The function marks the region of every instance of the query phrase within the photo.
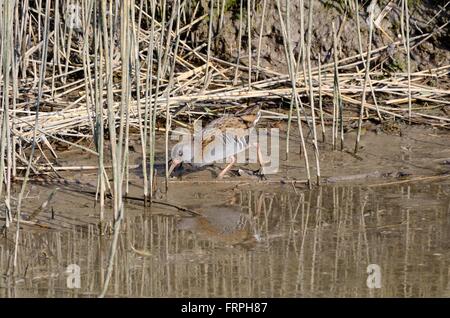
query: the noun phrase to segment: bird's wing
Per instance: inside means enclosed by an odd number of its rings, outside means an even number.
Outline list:
[[[217,161],[221,161],[248,148],[249,134],[249,130],[247,124],[241,119],[243,118],[227,115],[214,120],[207,125],[202,131],[202,145],[201,149],[202,153],[203,164],[208,164]]]
[[[203,159],[205,163],[211,163],[217,161],[221,161],[229,157],[237,154],[245,150],[249,147],[249,135],[241,132],[244,130],[232,130],[223,132],[219,131],[214,137],[209,139],[209,143],[204,146],[203,151]]]
[[[215,142],[217,143],[219,141],[214,141],[218,138],[217,136],[228,134],[235,134],[238,136],[242,136],[248,134],[248,132],[246,132],[247,126],[241,118],[230,116],[223,116],[211,122],[203,129],[202,134],[202,149],[207,148],[210,143]]]

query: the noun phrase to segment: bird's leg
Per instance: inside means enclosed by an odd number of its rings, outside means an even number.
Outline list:
[[[230,162],[220,173],[217,178],[218,179],[222,179],[224,175],[228,172],[236,161],[236,157],[234,155],[227,158],[231,161]]]
[[[264,172],[264,165],[270,163],[270,160],[264,161],[261,151],[259,143],[256,144],[257,152],[257,159],[260,166],[260,168],[257,172],[261,178],[262,179],[266,179]]]
[[[257,158],[258,162],[261,166],[262,168],[262,166],[267,164],[270,163],[270,159],[266,161],[263,158],[261,150],[259,143],[256,144],[257,152]]]

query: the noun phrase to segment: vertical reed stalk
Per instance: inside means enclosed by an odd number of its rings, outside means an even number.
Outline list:
[[[84,11],[83,19],[84,23],[83,34],[83,46],[82,48],[83,52],[82,56],[83,68],[85,78],[84,82],[85,90],[86,108],[86,112],[91,128],[92,133],[94,133],[94,122],[90,119],[93,117],[91,103],[94,104],[95,102],[95,96],[90,92],[94,92],[94,88],[90,79],[92,78],[90,63],[89,45],[90,31],[90,19],[93,2],[91,1],[84,1],[83,4]],[[99,44],[97,42],[94,47]]]
[[[150,202],[152,201],[154,190],[153,186],[154,170],[155,146],[154,148],[155,140],[156,108],[156,94],[155,97],[155,106],[149,105],[149,100],[152,93],[153,87],[153,79],[151,78],[153,75],[153,60],[155,40],[155,15],[156,5],[155,0],[151,0],[151,25],[150,40],[148,57],[147,62],[146,86],[145,101],[149,119],[149,131],[148,135],[149,143],[149,157],[150,170],[148,178],[149,178],[148,186],[150,187],[149,196],[150,194]],[[146,166],[146,162],[143,162],[143,166]],[[143,127],[147,128],[147,124]],[[146,170],[147,168],[143,168]]]
[[[295,96],[292,93],[291,100],[288,115],[287,131],[286,142],[286,159],[288,159],[290,148],[290,134],[291,130],[292,118],[293,107],[295,103],[297,103]],[[287,20],[286,35],[288,44],[285,43],[285,53],[287,61],[288,67],[290,62],[289,59],[290,31],[289,24],[290,26],[290,11],[289,4],[290,6],[289,0],[286,0],[285,5],[286,3],[286,12]],[[279,1],[278,4],[277,2],[279,14],[281,20],[281,10]],[[293,88],[293,92],[294,94],[295,87]],[[300,11],[301,15],[302,15],[303,11]],[[283,22],[281,22],[282,24],[283,26]],[[301,33],[301,37],[303,36]],[[303,19],[302,16],[301,19]]]
[[[301,147],[304,154],[305,166],[308,182],[309,187],[312,188],[311,180],[308,155],[306,149],[306,145],[301,122],[299,102],[300,99],[297,92],[296,85],[296,79],[294,71],[294,59],[292,49],[289,40],[285,25],[281,11],[280,0],[277,0],[277,4],[278,12],[282,29],[286,56],[288,67],[289,74],[292,88],[292,98],[296,107],[297,118],[299,133],[301,141]]]
[[[369,34],[368,45],[367,58],[365,72],[365,76],[362,95],[358,125],[358,129],[354,152],[356,154],[358,150],[361,135],[362,121],[364,113],[364,109],[366,101],[366,97],[367,83],[369,79],[370,63],[372,44],[373,20],[374,6],[371,6],[369,16]]]
[[[50,1],[46,1],[46,6],[44,22],[44,35],[39,75],[38,92],[35,109],[35,118],[32,141],[32,145],[27,167],[25,174],[24,180],[18,197],[17,210],[17,225],[15,243],[13,268],[15,268],[17,264],[18,245],[22,203],[30,172],[37,143],[37,132],[39,125],[39,115],[40,105],[41,99],[43,95],[43,88],[45,79],[47,55],[48,51],[49,22],[50,12]],[[12,25],[12,21],[10,21],[10,25]]]
[[[247,0],[247,33],[248,39],[247,43],[248,47],[248,90],[251,90],[251,86],[252,78],[251,80],[252,68],[252,44],[251,23],[251,0]]]
[[[298,68],[299,68],[301,63],[303,73],[303,78],[305,82],[305,86],[306,84],[306,63],[305,58],[306,58],[305,37],[305,29],[304,31],[305,26],[304,1],[305,0],[299,0],[299,4],[300,24],[300,44],[299,53],[297,61],[297,67],[295,71],[297,73],[299,72]]]
[[[242,23],[243,9],[243,0],[240,0],[240,6],[239,23],[239,27],[238,44],[237,55],[235,71],[233,85],[236,86],[238,81],[238,76],[240,60],[240,56],[242,41],[242,31],[243,25],[242,27],[243,21]]]
[[[69,65],[70,59],[72,42],[73,28],[72,26],[67,26],[69,25],[65,24],[65,30],[69,29],[69,31],[67,37],[63,36],[64,42],[67,38],[67,45],[65,54],[66,60],[64,74],[67,74],[68,72]],[[68,5],[74,4],[75,6],[75,2],[73,2],[70,0],[69,1]],[[67,13],[68,11],[67,3],[65,9]],[[68,79],[67,78],[65,75],[64,80]]]
[[[339,134],[341,137],[341,151],[343,150],[344,144],[343,120],[343,106],[341,94],[340,89],[340,82],[338,68],[338,56],[337,41],[338,41],[336,32],[333,33],[334,68],[334,103],[336,110],[336,123],[335,139],[337,140]],[[337,145],[337,141],[334,142],[335,149]]]
[[[60,17],[59,10],[59,0],[55,0],[54,13],[55,17],[54,24],[54,32],[55,30],[54,37],[53,55],[52,64],[52,76],[51,91],[51,95],[54,99],[55,93],[55,73],[56,65],[59,64],[59,28],[60,20],[59,22]]]
[[[162,58],[163,47],[165,32],[165,28],[161,27],[160,37],[160,41],[158,45],[157,52],[158,59],[157,60],[157,74],[155,92],[153,100],[153,105],[152,132],[151,155],[150,153],[151,158],[150,161],[151,171],[150,175],[153,181],[153,175],[155,152],[155,143],[156,135],[155,131],[156,123],[156,115],[158,104],[157,100],[159,95],[160,87],[160,83],[163,77],[163,71]],[[162,21],[160,25],[164,26],[166,22],[166,0],[163,0],[161,4],[162,8]],[[152,21],[155,17],[155,12],[152,12]],[[168,31],[168,37],[170,37],[170,31]],[[154,5],[156,11],[156,2]],[[151,186],[153,186],[153,182],[151,182]],[[167,190],[167,183],[166,188]]]
[[[228,0],[222,0],[222,4],[220,8],[220,16],[218,28],[219,30],[222,29],[224,21],[225,7],[226,1]],[[220,0],[219,0],[219,4],[220,2]]]
[[[147,145],[147,137],[146,126],[148,123],[148,102],[145,98],[144,111],[144,116],[142,113],[140,104],[141,98],[140,78],[141,66],[139,58],[139,44],[140,27],[142,22],[143,0],[141,0],[139,7],[140,9],[138,19],[137,27],[137,31],[133,27],[134,33],[133,40],[135,44],[135,50],[134,54],[135,60],[135,80],[137,100],[138,124],[139,126],[140,142],[142,154],[143,186],[144,204],[144,207],[147,203],[148,191],[148,184],[147,165],[146,167],[147,159],[146,147]],[[150,52],[147,52],[147,56],[150,56]],[[148,84],[148,77],[145,83]],[[149,71],[147,69],[147,77]]]
[[[337,87],[336,78],[336,74],[337,66],[336,64],[337,58],[335,58],[334,61],[334,76],[333,97],[333,110],[332,131],[332,149],[336,151],[336,145],[337,133],[336,135],[337,127],[337,121],[338,113],[337,98],[336,85]],[[337,41],[336,30],[334,22],[332,23],[333,41],[333,53],[336,57],[337,54]]]
[[[324,116],[323,107],[322,102],[323,104],[322,93],[322,78],[321,61],[321,57],[319,53],[318,58],[318,71],[319,91],[319,107],[321,124],[322,134],[322,142],[325,142],[325,135],[326,137],[325,131]]]
[[[175,71],[177,55],[178,53],[178,48],[180,40],[180,31],[179,33],[180,25],[180,0],[175,0],[174,6],[176,7],[173,10],[172,15],[176,14],[177,19],[176,26],[176,40],[175,47],[173,51],[173,60],[171,65],[168,85],[166,91],[166,129],[165,133],[166,153],[165,151],[166,159],[166,175],[165,173],[166,180],[165,185],[166,183],[166,191],[168,190],[169,170],[169,149],[168,145],[169,137],[169,133],[171,125],[170,108],[170,95],[173,83],[173,79]]]
[[[131,63],[131,55],[132,45],[129,32],[130,28],[130,12],[134,6],[130,0],[125,0],[121,5],[120,36],[122,68],[121,99],[119,114],[119,130],[118,139],[116,139],[115,128],[115,119],[109,122],[110,128],[110,132],[115,131],[112,135],[114,139],[111,138],[110,143],[112,144],[111,149],[116,152],[112,159],[114,187],[114,207],[113,240],[110,249],[107,271],[103,287],[99,297],[104,297],[108,289],[116,257],[118,239],[122,222],[125,212],[125,207],[123,203],[122,192],[123,182],[128,153],[128,140],[127,142],[129,127],[129,105],[131,89],[129,67]]]
[[[11,69],[11,62],[12,58],[11,53],[13,50],[12,36],[13,14],[14,2],[10,1],[6,1],[3,6],[1,18],[2,16],[1,49],[1,66],[2,64],[0,75],[2,79],[1,84],[2,84],[2,110],[0,140],[0,197],[1,199],[4,181],[7,183],[5,199],[5,225],[7,229],[12,221],[12,216],[10,202],[11,197],[8,185],[10,182],[10,169],[11,169],[7,147],[10,143],[9,130],[10,124],[9,101],[10,97],[9,88]],[[5,174],[5,150],[6,152],[7,169],[6,174],[7,180],[4,180]]]
[[[410,52],[410,29],[409,20],[410,20],[409,13],[408,2],[407,0],[403,0],[403,4],[405,16],[406,33],[406,37],[402,38],[404,39],[407,61],[407,65],[408,87],[408,114],[409,124],[411,124],[412,109],[411,88],[411,73]]]
[[[104,58],[103,49],[104,44],[101,35],[101,31],[106,23],[103,19],[102,11],[99,3],[96,3],[95,12],[98,12],[99,20],[94,31],[94,35],[97,44],[95,51],[95,67],[96,87],[95,94],[96,92],[95,115],[95,125],[94,134],[96,149],[98,153],[98,165],[97,178],[98,192],[100,204],[100,214],[99,218],[100,228],[100,232],[103,233],[103,228],[105,204],[105,177],[103,172],[104,170],[104,133],[103,110],[103,94],[104,90],[103,71],[103,62]],[[84,27],[88,27],[86,23]]]
[[[263,31],[264,33],[264,21],[266,12],[267,0],[263,0],[262,9],[261,22],[259,34],[258,43],[257,53],[256,70],[256,75],[255,77],[257,82],[259,80],[259,76],[260,58],[261,50]]]
[[[307,60],[308,65],[309,93],[311,112],[312,123],[314,152],[316,164],[316,170],[317,184],[320,185],[320,163],[319,152],[318,148],[316,127],[315,112],[314,98],[313,85],[312,73],[311,58],[311,53],[312,31],[313,25],[312,21],[313,17],[313,2],[314,1],[310,0],[309,5],[308,33]]]
[[[210,0],[210,6],[209,23],[208,34],[207,53],[207,57],[205,73],[205,80],[204,85],[205,85],[204,89],[207,89],[207,87],[209,83],[209,75],[208,77],[209,71],[209,67],[211,55],[211,46],[213,29],[214,9],[214,0]]]
[[[355,2],[355,12],[357,28],[358,38],[358,45],[361,58],[363,65],[365,69],[366,65],[363,54],[362,41],[360,25],[359,11],[359,7],[358,0],[354,0]],[[370,76],[370,73],[369,76],[369,84],[373,100],[375,105],[378,118],[381,120],[383,119],[380,113],[377,100]]]

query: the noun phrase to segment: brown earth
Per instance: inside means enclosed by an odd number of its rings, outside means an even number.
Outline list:
[[[333,22],[338,32],[338,43],[339,59],[360,54],[359,49],[356,18],[354,12],[348,12],[340,6],[338,1],[313,1],[313,28],[311,54],[313,67],[317,65],[319,56],[323,64],[332,60],[333,33],[332,28]],[[449,24],[441,30],[436,30],[449,20],[449,10],[440,11],[440,6],[436,5],[436,1],[421,1],[410,5],[410,12],[411,38],[425,33],[434,32],[432,37],[411,51],[411,72],[447,65],[450,58]],[[274,71],[287,73],[287,66],[283,38],[283,33],[277,8],[276,1],[267,1],[267,5],[262,35],[261,50],[261,66]],[[215,54],[229,61],[236,61],[239,39],[239,1],[231,2],[232,4],[225,13],[222,27],[215,26],[214,45]],[[401,39],[401,31],[400,22],[401,9],[395,5],[382,21],[379,28],[374,28],[372,50],[389,45]],[[290,1],[291,22],[289,25],[293,49],[296,59],[300,52],[301,34],[300,10],[298,1]],[[251,36],[253,62],[255,66],[262,14],[262,1],[258,1],[251,12],[252,25]],[[391,58],[386,54],[388,61],[383,66],[390,71],[406,71],[405,52],[396,52]],[[248,39],[246,27],[247,19],[247,8],[244,0],[243,35],[243,46],[241,50],[241,63],[248,64]],[[360,22],[363,52],[367,50],[368,31],[369,27],[367,23],[368,15],[367,10],[360,10]],[[203,21],[192,36],[200,44],[208,39],[208,21]],[[305,1],[305,19],[304,34],[305,42],[308,26],[309,1]],[[390,1],[378,1],[374,13],[376,17]],[[286,16],[285,1],[280,1],[284,20]],[[203,8],[203,12],[209,12],[205,1],[201,1]]]

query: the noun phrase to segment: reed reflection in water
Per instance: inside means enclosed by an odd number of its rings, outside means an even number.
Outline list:
[[[120,235],[115,267],[107,296],[128,297],[362,297],[399,297],[450,296],[450,223],[450,188],[448,182],[387,187],[358,187],[354,186],[322,187],[311,191],[269,192],[253,190],[238,190],[234,205],[207,208],[201,217],[183,218],[175,215],[136,211],[129,212]],[[25,231],[21,232],[17,269],[13,276],[10,271],[14,248],[11,238],[0,240],[0,264],[2,276],[0,282],[0,297],[44,296],[49,297],[95,297],[101,291],[109,249],[109,236],[99,236],[94,225],[73,227],[71,231]],[[81,272],[81,289],[68,289],[66,267],[70,264],[79,264]],[[381,269],[381,289],[367,288],[368,264],[378,264]]]

